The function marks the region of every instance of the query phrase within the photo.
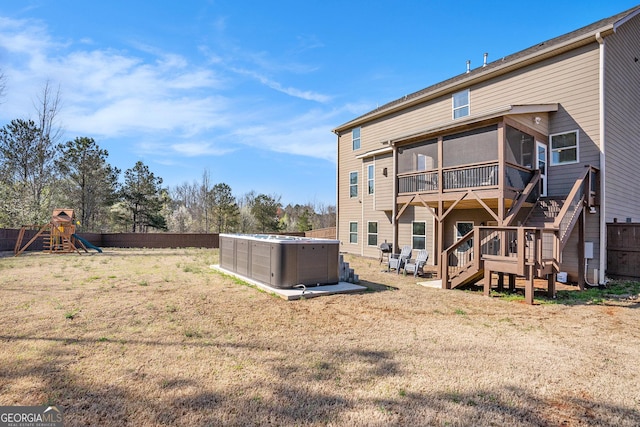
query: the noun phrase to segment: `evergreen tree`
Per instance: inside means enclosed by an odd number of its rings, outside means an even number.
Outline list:
[[[260,232],[280,232],[280,225],[278,217],[278,211],[281,207],[280,202],[272,197],[264,194],[259,194],[254,200],[250,211],[257,221]]]
[[[240,212],[234,196],[233,197],[231,187],[223,183],[215,185],[211,191],[210,199],[212,203],[212,215],[216,228],[216,232],[221,233],[229,232],[235,228],[239,222]]]
[[[300,216],[299,216],[297,225],[298,229],[298,231],[303,232],[308,231],[312,229],[312,225],[310,219],[309,211],[308,209],[304,209],[304,210]]]
[[[129,214],[132,232],[147,232],[149,227],[159,229],[166,230],[166,221],[162,214],[164,199],[163,192],[161,186],[163,180],[152,173],[147,166],[139,160],[134,167],[125,171],[125,182],[122,191],[122,197]]]
[[[58,145],[62,156],[55,162],[61,175],[61,184],[64,189],[64,199],[68,206],[76,209],[76,216],[80,221],[84,229],[90,231],[97,231],[108,222],[108,208],[117,200],[117,181],[120,170],[111,166],[107,163],[108,151],[99,148],[98,144],[91,138],[79,137],[74,140]]]

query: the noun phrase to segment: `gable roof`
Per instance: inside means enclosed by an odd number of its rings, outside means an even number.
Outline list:
[[[468,86],[497,76],[525,66],[560,54],[595,41],[595,36],[599,34],[603,37],[613,33],[617,27],[640,13],[640,5],[628,10],[596,22],[571,32],[538,44],[500,59],[438,83],[385,104],[373,110],[335,128],[333,132],[337,134],[342,131],[359,125],[368,121],[429,100],[463,86]]]

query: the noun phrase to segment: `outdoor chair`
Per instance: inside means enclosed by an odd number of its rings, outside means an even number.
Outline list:
[[[389,258],[388,270],[395,269],[397,273],[404,267],[406,261],[411,258],[412,248],[408,245],[404,246],[399,254],[391,254]]]
[[[480,186],[488,186],[497,185],[497,183],[495,180],[495,175],[496,169],[494,168],[493,167],[487,177],[487,179],[480,183]]]
[[[405,262],[404,269],[406,273],[413,273],[414,277],[418,276],[418,272],[424,274],[423,268],[426,264],[429,255],[426,250],[419,250],[416,259],[410,259]]]

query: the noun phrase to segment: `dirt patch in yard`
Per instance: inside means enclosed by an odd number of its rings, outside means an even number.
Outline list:
[[[287,302],[208,268],[217,262],[217,250],[106,250],[102,255],[26,254],[18,258],[0,258],[0,405],[31,405],[54,404],[63,409],[68,426],[245,425],[377,426],[399,425],[640,426],[640,383],[636,380],[640,357],[640,333],[637,301],[573,300],[571,304],[540,300],[533,307],[502,297],[485,298],[481,292],[451,291],[418,286],[414,277],[389,273],[375,260],[346,256],[369,291],[358,294],[337,295]]]

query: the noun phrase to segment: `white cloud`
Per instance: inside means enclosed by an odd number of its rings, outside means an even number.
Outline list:
[[[277,152],[318,158],[334,162],[336,161],[336,136],[330,133],[330,126],[327,121],[327,116],[323,117],[321,113],[317,112],[316,116],[312,113],[290,119],[281,123],[276,127],[265,125],[254,126],[238,129],[235,133],[239,141],[246,145],[262,148]]]
[[[187,157],[208,156],[218,156],[230,153],[230,152],[235,151],[231,148],[223,148],[217,147],[210,143],[206,142],[186,142],[182,143],[172,144],[170,147],[173,151]]]
[[[47,80],[55,85],[59,82],[63,105],[59,117],[70,138],[81,135],[134,142],[129,149],[147,155],[187,157],[223,155],[236,149],[238,144],[274,151],[335,161],[335,137],[330,131],[339,112],[297,108],[307,100],[324,105],[333,99],[330,95],[293,87],[267,77],[262,72],[232,67],[233,60],[222,54],[212,55],[207,47],[199,47],[211,60],[207,66],[196,66],[186,57],[147,45],[136,45],[141,55],[135,55],[122,50],[99,48],[85,40],[72,44],[55,43],[41,23],[0,18],[0,52],[9,52],[10,61],[0,67],[10,78],[5,105],[11,105],[11,111],[0,111],[6,120],[29,115],[33,108],[32,102]],[[253,92],[238,92],[232,99],[228,88],[235,86],[238,74],[249,77],[263,85],[292,97],[296,105],[276,110],[271,103],[257,102]],[[259,62],[268,64],[270,59],[262,56]],[[246,60],[246,55],[241,55],[240,61]],[[303,67],[296,71],[309,71]]]
[[[233,71],[239,74],[249,76],[257,80],[264,85],[270,88],[288,95],[306,100],[315,101],[321,103],[325,103],[331,100],[330,96],[310,91],[301,90],[296,88],[288,87],[284,87],[278,82],[270,79],[263,75],[262,75],[255,71],[238,68],[232,68]]]
[[[0,47],[12,53],[24,53],[33,55],[52,45],[51,39],[42,24],[24,20],[15,20],[3,17],[0,17]]]

